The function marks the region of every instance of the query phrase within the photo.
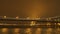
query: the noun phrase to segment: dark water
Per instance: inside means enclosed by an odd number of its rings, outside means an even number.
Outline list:
[[[60,34],[60,28],[0,28],[0,34]]]
[[[44,27],[46,28],[0,28],[0,34],[60,34],[60,28],[59,27],[57,28],[58,27],[54,28],[48,28]],[[16,22],[19,24],[27,24],[31,26],[35,26],[36,24],[39,25],[54,25],[54,23],[52,23],[52,24],[48,22],[49,23],[39,23],[41,22],[38,23],[33,21],[31,22],[27,21],[29,22],[22,22],[24,23],[20,22]],[[7,23],[17,23],[15,22],[5,22],[7,21],[1,23],[4,23],[2,24]],[[57,24],[58,25],[60,26],[60,23]],[[55,25],[56,25],[56,24],[55,24]]]

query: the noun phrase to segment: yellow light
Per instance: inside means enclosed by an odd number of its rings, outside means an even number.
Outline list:
[[[18,17],[17,15],[16,19],[20,18]]]
[[[13,34],[20,34],[19,31],[20,33],[20,28],[16,28],[13,30]]]
[[[31,28],[27,28],[25,32],[27,34],[31,34]]]
[[[41,28],[37,28],[36,33],[37,34],[41,34],[42,29]]]
[[[3,17],[6,18],[6,16]]]
[[[52,30],[52,28],[49,28],[45,31],[47,31],[47,34],[51,34]]]
[[[2,32],[8,32],[8,28],[4,28],[3,27]]]
[[[20,29],[19,28],[15,28],[14,31],[16,33],[18,33]]]
[[[60,25],[60,23],[57,24]]]
[[[32,21],[30,25],[31,26],[32,26],[36,25],[34,21]]]

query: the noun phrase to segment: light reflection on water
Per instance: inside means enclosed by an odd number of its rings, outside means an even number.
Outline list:
[[[31,28],[27,28],[25,31],[26,34],[32,34],[32,33],[31,30],[32,32]]]
[[[37,28],[36,31],[36,33],[34,34],[41,34],[41,30],[43,30],[41,28]]]
[[[0,34],[60,34],[60,28],[1,28],[0,30]]]
[[[13,34],[20,34],[19,31],[21,30],[19,28],[15,28],[13,32]]]
[[[2,28],[2,34],[8,34],[8,28]]]
[[[60,34],[60,28],[35,28],[31,27],[33,28],[0,28],[0,34]],[[37,23],[33,21],[29,23],[27,23],[31,26],[35,26],[36,24],[40,26],[41,25],[48,25],[46,26],[51,25],[55,25],[52,23],[53,24],[49,23]],[[60,25],[60,23],[56,24],[59,25]]]
[[[45,34],[51,34],[52,30],[52,28],[48,28],[46,31],[47,33]]]

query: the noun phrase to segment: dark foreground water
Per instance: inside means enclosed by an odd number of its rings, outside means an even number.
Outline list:
[[[60,28],[0,28],[0,34],[60,34]]]
[[[40,28],[34,28],[34,27],[30,27],[30,28],[0,28],[0,34],[60,34],[60,28],[59,27],[52,26],[56,28],[50,28],[49,26],[48,28],[45,27],[45,28],[40,27],[40,25],[47,25],[48,26],[48,25],[59,25],[60,26],[60,23],[57,24],[56,23],[50,23],[50,22],[47,22],[47,23],[34,22],[34,21],[31,22],[28,21],[28,22],[15,22],[13,21],[13,22],[10,21],[10,22],[8,21],[8,22],[7,21],[0,21],[1,23],[0,23],[1,25],[4,24],[4,25],[7,24],[8,27],[10,27],[8,26],[9,24],[13,24],[16,25],[17,23],[18,25],[20,24],[21,25],[21,27],[25,24],[26,25],[26,27],[28,26],[34,26],[37,25],[38,26],[39,25]],[[22,26],[21,24],[23,24]],[[2,24],[1,24],[2,23]],[[7,23],[8,23],[8,24]],[[27,24],[27,25],[26,24]],[[20,26],[19,27],[20,27]]]

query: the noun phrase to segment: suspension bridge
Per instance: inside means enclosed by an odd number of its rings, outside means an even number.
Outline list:
[[[0,17],[0,21],[2,22],[0,23],[0,27],[60,27],[60,17],[50,17],[50,18],[19,18],[19,17],[16,17],[16,18],[6,17],[5,15],[4,17]],[[12,24],[13,22],[14,21],[17,22],[16,24],[15,23],[14,24]],[[20,21],[22,22],[22,24],[20,24]],[[28,22],[24,24],[23,22]],[[41,25],[41,23],[46,25]],[[10,22],[9,24],[6,23]],[[12,21],[12,23],[10,21]],[[4,23],[2,24],[2,23]],[[28,23],[30,23],[28,24]],[[11,23],[11,24],[10,23]],[[37,24],[36,24],[37,23]],[[46,23],[46,24],[45,23]],[[31,25],[32,24],[32,25]],[[48,25],[47,25],[48,24]]]

